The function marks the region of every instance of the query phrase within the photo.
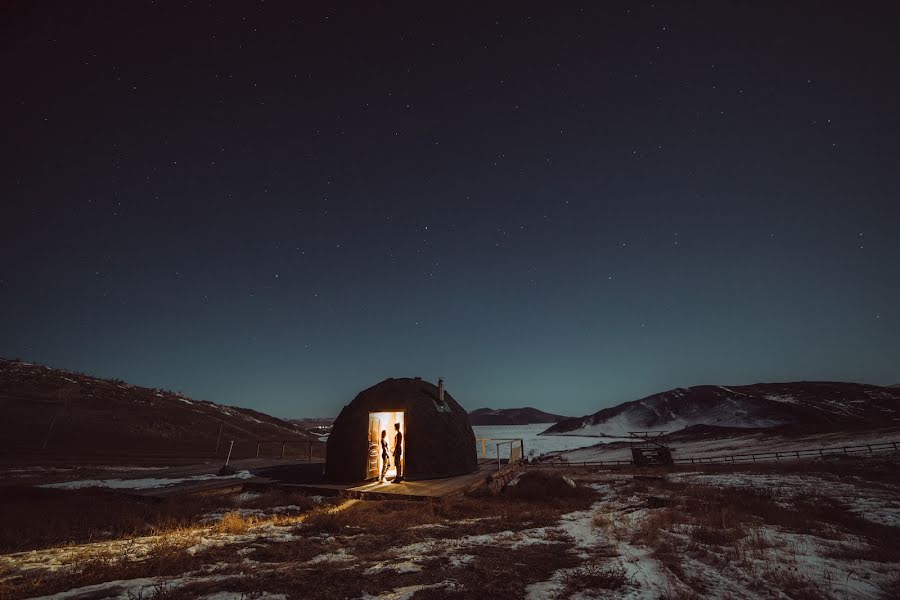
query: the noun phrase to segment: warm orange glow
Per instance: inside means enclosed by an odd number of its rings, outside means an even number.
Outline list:
[[[396,422],[400,424],[400,430],[403,435],[403,441],[401,444],[403,460],[405,464],[406,454],[405,444],[406,438],[406,429],[403,411],[388,411],[384,412],[369,413],[370,420],[374,419],[378,421],[378,438],[380,444],[380,437],[381,431],[386,431],[386,438],[389,449],[389,454],[393,454],[394,442],[396,434],[394,426]],[[384,476],[389,479],[396,476],[396,466],[392,464],[391,465]],[[381,452],[379,446],[378,457],[378,474],[380,475],[383,464],[381,457]],[[391,462],[393,462],[393,457],[390,458]]]

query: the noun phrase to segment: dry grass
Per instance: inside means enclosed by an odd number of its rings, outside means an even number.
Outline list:
[[[251,598],[265,592],[295,595],[298,590],[315,590],[318,598],[343,598],[377,594],[409,585],[433,585],[452,580],[456,584],[419,590],[414,598],[521,598],[529,584],[547,580],[560,570],[563,595],[594,590],[612,594],[630,585],[624,570],[616,566],[614,547],[592,547],[587,564],[574,551],[574,541],[558,525],[563,514],[586,509],[601,497],[596,491],[566,484],[563,493],[528,485],[529,492],[440,502],[379,501],[375,502],[350,501],[337,510],[329,506],[311,507],[298,497],[273,494],[253,498],[241,508],[295,504],[308,511],[302,523],[285,529],[304,540],[245,545],[249,553],[237,554],[238,545],[209,549],[196,555],[187,554],[185,538],[174,528],[160,530],[169,532],[142,562],[123,556],[94,556],[57,574],[18,579],[11,591],[0,589],[0,600],[44,594],[109,580],[180,575],[214,563],[237,563],[245,556],[260,563],[251,574],[241,574],[238,565],[224,567],[228,582],[194,581],[182,587],[146,588],[140,600],[182,600],[225,589]],[[780,590],[792,598],[824,597],[816,582],[789,566],[759,567],[777,551],[791,553],[780,533],[804,533],[827,539],[827,555],[847,560],[874,560],[897,564],[899,529],[875,525],[828,498],[795,498],[788,502],[766,491],[722,488],[713,485],[618,477],[603,480],[618,500],[625,519],[606,513],[595,515],[592,525],[631,543],[650,548],[650,555],[672,579],[674,588],[662,597],[674,600],[693,600],[712,592],[697,565],[721,570],[740,568],[758,583],[760,594]],[[542,527],[541,542],[512,548],[499,544],[467,544],[466,536],[520,531]],[[222,534],[243,534],[261,523],[292,524],[291,518],[247,516],[232,510],[211,528]],[[375,564],[409,560],[402,547],[427,540],[429,549],[415,560],[423,571],[399,573],[386,569],[361,577],[361,573]],[[353,561],[307,563],[311,558],[340,549],[353,556]],[[448,560],[451,555],[468,555],[473,558],[464,564]],[[884,593],[898,595],[899,581]]]
[[[374,502],[360,502],[343,511],[335,512],[323,509],[312,511],[306,519],[302,530],[308,534],[382,534],[398,539],[417,531],[417,527],[429,525],[441,525],[427,530],[428,537],[451,538],[510,530],[514,531],[557,524],[562,513],[586,509],[595,496],[587,495],[571,498],[561,498],[550,501],[536,501],[513,499],[501,495],[496,497],[470,498],[447,502],[412,502],[400,500],[390,500]],[[420,538],[423,533],[413,533],[414,540]]]
[[[76,588],[109,581],[155,576],[177,575],[202,566],[203,560],[187,552],[188,544],[182,540],[177,540],[172,536],[166,536],[155,542],[144,559],[136,560],[125,549],[121,553],[105,552],[96,552],[75,561],[67,567],[58,571],[35,574],[28,572],[21,576],[6,582],[0,590],[0,599],[7,600],[52,594]]]
[[[165,500],[137,498],[113,491],[100,489],[64,490],[29,487],[4,487],[0,499],[0,553],[8,553],[82,543],[160,534],[195,527],[202,515],[221,509],[223,505],[232,502],[233,498],[218,496],[183,496]],[[263,494],[242,504],[244,508],[266,508],[277,506],[296,505],[301,513],[316,506],[315,502],[300,494],[277,491]]]
[[[62,495],[74,497],[74,506],[81,509],[83,501],[100,499],[100,508],[85,509],[89,514],[106,510],[107,529],[101,537],[129,539],[145,535],[155,536],[143,541],[140,553],[133,543],[118,543],[115,550],[87,546],[81,556],[73,555],[68,561],[68,566],[53,572],[5,573],[11,577],[0,589],[0,600],[44,595],[113,580],[176,575],[198,569],[207,564],[238,561],[243,558],[235,553],[236,548],[214,548],[198,553],[188,553],[188,548],[198,541],[198,536],[203,530],[222,535],[247,533],[258,524],[290,522],[292,517],[276,516],[270,517],[242,516],[238,511],[231,511],[211,527],[198,525],[199,517],[213,509],[232,502],[234,498],[212,497],[181,497],[172,502],[146,502],[114,493],[89,490],[82,494],[78,491],[38,490],[37,498],[50,498],[55,503]],[[102,512],[81,517],[71,509],[63,506],[43,529],[44,540],[61,539],[67,543],[75,532],[81,532],[104,516]],[[251,500],[258,507],[288,504],[304,507],[313,506],[313,501],[297,495],[269,494]],[[7,535],[40,526],[33,520],[3,533]],[[292,553],[281,547],[274,547],[269,554],[288,557]],[[59,521],[65,514],[75,522],[67,525]],[[143,515],[149,515],[149,521],[142,523],[137,520]],[[167,589],[164,597],[168,598],[175,591]],[[307,552],[295,552],[305,557]],[[120,532],[134,532],[125,536]]]
[[[634,544],[640,544],[652,547],[657,545],[666,530],[677,524],[684,522],[684,515],[675,510],[667,509],[660,509],[651,512],[648,516],[641,520],[630,534],[630,541]],[[626,537],[627,534],[620,533],[620,537]]]
[[[0,552],[6,553],[94,541],[132,537],[192,525],[201,514],[216,509],[221,503],[221,498],[201,497],[183,497],[173,501],[142,500],[108,491],[94,489],[78,490],[63,490],[25,487],[6,487],[0,495]]]
[[[658,600],[702,600],[706,597],[695,591],[690,591],[678,590],[680,591],[668,592],[661,595]]]
[[[791,534],[811,535],[823,540],[823,556],[849,561],[874,561],[896,565],[900,560],[900,528],[877,524],[852,511],[841,503],[825,496],[795,497],[776,496],[774,492],[756,489],[719,487],[715,485],[665,481],[642,480],[633,482],[622,492],[646,497],[651,494],[661,494],[670,501],[659,503],[647,502],[648,514],[629,531],[624,527],[609,526],[614,531],[630,533],[629,542],[651,548],[651,555],[674,576],[699,593],[705,593],[704,580],[685,566],[685,558],[693,558],[719,570],[733,565],[753,575],[763,589],[779,589],[792,598],[822,598],[824,593],[816,582],[794,568],[779,566],[760,573],[756,561],[773,561],[772,549],[781,545],[765,531],[773,530]],[[878,468],[870,470],[870,478],[882,477],[882,471]],[[825,541],[841,541],[837,546]]]
[[[558,594],[558,598],[568,598],[576,593],[584,591],[609,590],[617,590],[623,587],[629,580],[628,574],[625,568],[620,565],[612,565],[599,562],[592,562],[565,572],[562,579],[563,587]]]
[[[255,524],[260,521],[258,518],[250,516],[242,516],[238,511],[232,511],[225,514],[222,519],[213,526],[212,530],[218,533],[233,534],[240,534],[245,533]]]
[[[285,594],[291,597],[303,597],[314,589],[316,599],[334,600],[381,594],[400,587],[416,585],[432,585],[449,580],[455,582],[454,586],[422,589],[412,596],[417,599],[456,598],[478,598],[487,597],[499,600],[522,599],[527,585],[548,579],[556,570],[575,567],[579,561],[571,552],[571,543],[551,543],[539,545],[530,545],[514,551],[507,548],[479,546],[464,550],[475,557],[464,567],[453,566],[443,557],[434,557],[422,571],[402,573],[385,570],[359,576],[366,566],[360,564],[320,563],[313,567],[293,563],[281,565],[273,569],[261,569],[251,575],[233,577],[216,587],[207,582],[192,583],[181,587],[168,589],[165,596],[144,596],[149,600],[188,600],[226,587],[230,591],[251,599],[263,592]]]
[[[413,598],[420,599],[453,598],[488,598],[500,600],[517,600],[524,597],[526,589],[530,584],[547,580],[556,570],[573,568],[581,562],[571,551],[572,546],[571,542],[527,545],[514,550],[495,546],[479,546],[466,548],[465,552],[475,557],[465,568],[442,568],[428,570],[431,583],[451,579],[459,585],[457,589],[435,588],[419,591]]]
[[[743,488],[738,492],[732,489],[703,484],[666,482],[659,485],[675,500],[676,511],[665,518],[654,516],[646,527],[651,527],[653,519],[668,521],[667,526],[679,522],[693,525],[694,535],[699,542],[715,545],[727,545],[744,538],[752,529],[761,525],[773,526],[791,532],[815,535],[828,539],[841,539],[849,535],[861,536],[880,546],[886,546],[900,535],[898,528],[876,524],[852,512],[842,504],[824,496],[795,498],[787,502],[768,491]],[[665,508],[653,514],[664,514]],[[762,542],[757,537],[754,541],[757,545]]]
[[[504,488],[503,493],[506,497],[520,500],[539,501],[562,498],[574,498],[593,495],[591,490],[578,484],[565,474],[553,471],[532,469],[524,472],[515,480],[515,485],[510,484]]]
[[[781,591],[792,600],[820,600],[828,597],[824,590],[806,575],[802,573],[795,567],[785,567],[768,570],[764,575],[765,582]]]
[[[887,455],[876,457],[831,455],[822,459],[800,460],[788,460],[780,462],[769,462],[729,464],[680,465],[676,470],[683,471],[700,471],[713,474],[738,473],[765,474],[765,475],[780,474],[814,475],[826,479],[841,480],[851,476],[859,484],[894,484],[897,480],[897,472],[900,467],[900,455]]]

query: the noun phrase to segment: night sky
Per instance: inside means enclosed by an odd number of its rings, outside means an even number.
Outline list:
[[[292,417],[333,415],[360,390],[390,376],[445,377],[449,391],[467,408],[530,406],[577,416],[677,386],[816,379],[892,384],[900,380],[900,38],[893,4],[811,3],[464,3],[316,6],[312,3],[6,2],[0,16],[2,146],[0,160],[0,354]]]

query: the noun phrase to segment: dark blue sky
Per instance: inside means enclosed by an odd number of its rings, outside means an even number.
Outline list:
[[[900,382],[900,150],[900,72],[894,63],[900,51],[893,5],[867,5],[867,12],[821,3],[600,3],[526,4],[313,8],[302,3],[187,6],[165,3],[28,3],[7,6],[0,20],[4,93],[0,98],[4,140],[0,157],[0,354],[290,416],[333,415],[360,390],[388,376],[442,377],[465,408],[528,406],[575,416],[676,386],[809,379],[848,380],[884,384]]]

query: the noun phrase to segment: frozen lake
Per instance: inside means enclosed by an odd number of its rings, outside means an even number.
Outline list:
[[[621,438],[609,438],[578,436],[543,436],[537,435],[550,427],[552,423],[544,424],[493,426],[472,426],[475,435],[479,456],[481,452],[481,438],[506,439],[506,438],[523,439],[526,457],[533,449],[538,456],[548,452],[576,449],[595,445],[602,442],[621,441]],[[487,453],[488,457],[496,456],[497,452],[496,445],[488,442]],[[508,445],[500,449],[502,458],[509,455]]]

